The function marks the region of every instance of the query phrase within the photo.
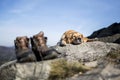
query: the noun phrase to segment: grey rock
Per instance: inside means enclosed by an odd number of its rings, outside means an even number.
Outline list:
[[[104,37],[98,38],[98,41],[100,41],[112,43],[118,43],[119,45],[120,41],[119,38],[120,40],[120,34],[115,34],[115,35]]]
[[[120,69],[114,67],[115,65],[116,64],[107,63],[107,64],[104,62],[96,68],[90,71],[89,71],[82,75],[77,76],[73,78],[74,77],[68,78],[66,79],[68,80],[120,80]],[[102,64],[102,68],[101,66]]]
[[[113,51],[120,50],[120,44],[108,43],[97,41],[94,42],[91,42],[83,43],[79,45],[72,45],[68,44],[68,45],[63,47],[57,46],[51,47],[53,48],[57,50],[57,51],[61,53],[59,56],[60,58],[58,59],[61,59],[61,57],[66,60],[71,61],[77,61],[82,62],[90,67],[90,66],[92,67],[94,66],[95,68],[83,74],[78,74],[72,77],[67,78],[64,80],[120,80],[120,65],[119,61],[117,64],[112,64],[106,59],[106,55],[107,55]],[[18,63],[10,65],[7,66],[1,69],[0,70],[0,80],[34,80],[49,80],[49,75],[51,68],[51,63],[57,59],[52,59],[54,60],[48,60],[39,62],[23,63]],[[91,62],[92,66],[90,64]]]
[[[53,65],[56,66],[57,63],[58,63],[59,66],[59,63],[57,62],[64,61],[63,60],[63,58],[59,58],[59,59],[50,60],[38,62],[34,63],[36,62],[26,63],[17,63],[13,65],[14,64],[7,66],[6,66],[2,68],[0,68],[0,80],[49,80],[49,78],[51,79],[50,77],[52,73],[51,70],[54,70],[53,67]],[[86,67],[85,68],[82,64],[81,67],[85,70],[90,70],[90,68]],[[69,67],[65,65],[65,69],[63,70],[66,70],[66,68],[69,69]],[[70,63],[70,62],[69,62],[64,59],[69,65]],[[55,70],[56,71],[60,71],[58,70],[56,70],[56,69],[54,66]],[[78,64],[80,63],[75,61],[75,63],[79,63]],[[60,67],[58,68],[62,70]],[[61,63],[63,64],[65,62]],[[56,63],[55,65],[53,64],[55,63]],[[73,64],[71,65],[74,66]],[[65,73],[67,73],[66,71]],[[71,62],[72,63],[74,62]]]
[[[94,68],[98,66],[98,62],[97,61],[94,61],[90,62],[85,62],[84,65],[90,67]]]
[[[8,79],[13,80],[46,80],[49,76],[50,69],[50,65],[51,61],[41,61],[43,62],[38,62],[24,63],[20,63],[22,64],[18,63],[14,64],[15,65],[8,66],[0,70],[0,80],[10,80]]]
[[[102,42],[98,41],[94,41],[96,42],[91,42],[83,43],[79,45],[72,45],[68,44],[68,45],[63,47],[57,46],[55,48],[59,53],[60,51],[63,55],[67,55],[64,57],[69,60],[75,60],[83,62],[87,62],[94,61],[100,58],[105,57],[109,52],[110,54],[111,50],[116,50],[120,49],[120,45],[119,44],[107,43]]]

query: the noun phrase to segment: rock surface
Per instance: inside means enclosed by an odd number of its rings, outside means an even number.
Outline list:
[[[0,71],[0,80],[10,80],[8,79],[13,80],[44,80],[48,78],[49,76],[50,69],[50,65],[51,61],[42,61],[44,62],[29,63],[21,63],[23,64],[17,63],[13,65],[9,66],[8,66],[1,70]]]
[[[73,62],[69,62],[62,58],[57,59],[44,61],[33,63],[15,63],[17,64],[7,66],[0,69],[0,80],[54,80],[53,77],[54,79],[54,74],[56,77],[56,74],[63,75],[61,74],[60,74],[57,72],[55,71],[60,71],[60,73],[61,73],[62,70],[62,72],[63,74],[67,74],[68,73],[63,71],[67,70],[67,72],[69,68],[70,70],[73,66],[74,69],[76,66],[77,70],[81,70],[82,68],[82,70],[87,71],[85,70],[90,70],[90,68],[80,64],[79,62],[74,61],[74,64]],[[68,66],[68,65],[72,66],[70,69]],[[73,70],[68,71],[71,72],[73,74],[71,71]],[[60,69],[60,70],[58,70],[56,69]],[[54,67],[55,69],[53,69]],[[80,69],[78,69],[79,67]],[[51,78],[52,75],[52,79]],[[77,63],[79,64],[76,64]],[[76,72],[76,69],[75,70]],[[53,73],[54,72],[56,73]]]
[[[105,65],[101,64],[104,66],[100,67],[100,66],[90,71],[89,71],[86,73],[82,75],[79,75],[78,73],[78,75],[74,77],[68,78],[65,80],[120,80],[120,69],[113,67],[116,65],[112,64],[108,63],[110,64]]]
[[[119,50],[120,49],[120,45],[119,44],[107,43],[102,42],[98,41],[94,41],[96,42],[91,42],[83,43],[79,45],[72,45],[68,44],[68,45],[64,47],[56,46],[55,49],[59,52],[63,53],[63,55],[67,55],[65,57],[69,60],[75,60],[83,62],[87,62],[94,61],[100,58],[104,57],[113,50]]]
[[[115,34],[115,35],[104,37],[99,38],[96,40],[100,41],[112,43],[116,43],[120,44],[120,34]]]
[[[61,57],[69,62],[74,61],[83,62],[81,63],[89,67],[93,67],[91,68],[93,69],[83,74],[81,72],[76,74],[75,75],[68,78],[68,77],[63,80],[120,80],[120,60],[118,57],[118,62],[112,62],[108,60],[106,56],[109,54],[114,54],[114,51],[119,50],[120,50],[120,45],[118,44],[111,43],[107,43],[97,41],[93,42],[83,43],[79,45],[68,45],[64,47],[57,46],[51,47],[53,48],[57,50],[57,51],[62,53],[59,57]],[[21,63],[23,64],[18,63],[7,66],[0,69],[0,80],[34,80],[49,80],[49,78],[51,67],[51,63],[57,59],[52,59],[54,60],[48,60],[40,62],[26,63]],[[119,52],[118,54],[120,54]],[[58,58],[60,59],[62,58]]]

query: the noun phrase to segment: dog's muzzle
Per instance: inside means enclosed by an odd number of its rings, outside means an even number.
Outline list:
[[[76,44],[81,44],[82,42],[81,38],[78,38],[74,40],[73,43],[73,44],[78,45]]]

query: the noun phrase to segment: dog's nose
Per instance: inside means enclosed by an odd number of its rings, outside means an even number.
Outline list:
[[[81,38],[78,38],[79,42],[81,42]]]

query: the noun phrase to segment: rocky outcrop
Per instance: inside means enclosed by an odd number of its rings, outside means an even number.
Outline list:
[[[0,80],[8,80],[6,79],[15,80],[51,80],[55,80],[58,78],[68,80],[110,80],[120,80],[120,58],[117,56],[120,56],[120,45],[118,44],[111,43],[107,43],[96,41],[95,42],[91,42],[83,43],[79,45],[68,45],[64,47],[56,46],[52,47],[62,54],[58,56],[60,58],[56,59],[43,61],[39,62],[27,63],[17,63],[7,66],[3,66],[5,67],[0,66]],[[117,55],[115,58],[112,54],[116,55],[113,53],[117,53]],[[109,59],[110,58],[111,58],[114,57],[115,60]],[[108,55],[111,56],[113,56],[111,57],[108,57]],[[81,66],[80,64],[82,64],[82,68]],[[119,58],[116,58],[117,57]],[[76,63],[73,63],[74,62]],[[60,76],[62,77],[59,77]]]
[[[48,78],[48,75],[50,71],[49,68],[49,63],[51,62],[46,61],[45,62],[41,62],[31,63],[22,63],[24,64],[17,63],[13,65],[8,66],[3,69],[0,70],[0,80],[10,80],[8,79],[13,80],[39,80],[43,79],[44,80]]]
[[[82,75],[78,74],[72,77],[67,79],[68,80],[120,80],[120,68],[120,64],[118,65],[110,63],[105,64],[105,61],[103,64],[103,62],[99,65],[97,66],[99,67],[92,69],[94,70],[89,71]],[[118,66],[119,68],[117,68]]]
[[[102,57],[104,57],[113,50],[117,50],[120,49],[120,45],[111,43],[106,43],[98,41],[93,41],[95,42],[91,42],[83,43],[79,45],[72,45],[68,44],[68,45],[64,47],[56,46],[55,48],[58,52],[63,53],[65,53],[62,55],[67,55],[65,57],[70,60],[75,60],[83,62],[87,62],[94,61]]]
[[[57,78],[63,78],[63,76],[65,77],[64,78],[69,76],[69,74],[72,74],[77,72],[77,73],[81,71],[82,72],[84,72],[90,70],[90,68],[80,64],[79,62],[69,62],[64,59],[60,58],[58,59],[50,60],[38,62],[30,63],[25,63],[19,64],[21,63],[15,63],[17,64],[7,66],[3,68],[0,67],[1,68],[0,71],[0,80],[57,80]],[[68,74],[67,76],[65,75]],[[62,76],[60,75],[64,75]],[[67,73],[68,72],[70,73]]]
[[[87,37],[92,38],[98,37],[96,38],[104,37],[111,36],[115,34],[119,34],[118,33],[120,34],[120,23],[113,23],[113,24],[107,27],[108,28],[103,28],[97,31],[93,32],[93,34],[92,34],[89,36]]]
[[[100,41],[112,43],[116,43],[120,44],[119,38],[120,40],[120,34],[115,34],[115,35],[104,37],[99,38],[96,40]]]
[[[88,36],[88,38],[98,38],[99,41],[104,41],[104,42],[115,42],[115,43],[120,43],[119,41],[116,41],[118,39],[120,38],[120,23],[114,23],[106,28],[103,28],[92,33],[90,36]],[[116,42],[115,41],[116,41]]]

